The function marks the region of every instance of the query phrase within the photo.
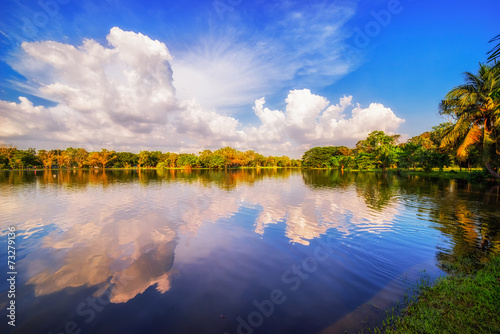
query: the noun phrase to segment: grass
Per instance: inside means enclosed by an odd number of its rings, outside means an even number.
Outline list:
[[[440,333],[500,333],[500,256],[496,256],[482,268],[472,273],[466,274],[459,272],[452,275],[439,278],[433,286],[428,279],[422,279],[416,286],[417,293],[412,300],[405,303],[406,307],[402,310],[395,308],[389,311],[381,327],[368,330],[372,333],[389,333],[394,334],[405,333]]]

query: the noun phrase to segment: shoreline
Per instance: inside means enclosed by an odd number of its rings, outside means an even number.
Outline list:
[[[417,293],[402,309],[393,308],[388,311],[382,326],[368,329],[368,333],[389,333],[394,334],[405,333],[458,333],[462,332],[469,333],[500,333],[500,320],[499,316],[500,308],[500,255],[495,255],[486,263],[478,263],[481,267],[470,271],[469,264],[466,260],[458,264],[454,272],[440,277],[432,284],[423,279],[415,284]]]

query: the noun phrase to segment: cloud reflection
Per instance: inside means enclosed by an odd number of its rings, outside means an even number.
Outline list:
[[[57,229],[44,237],[40,252],[31,252],[25,260],[29,262],[31,277],[27,283],[34,286],[36,296],[46,295],[68,288],[85,286],[98,288],[96,296],[109,289],[111,303],[125,303],[153,285],[162,294],[170,289],[175,250],[180,238],[192,238],[203,224],[232,217],[243,207],[250,207],[258,210],[252,229],[259,234],[265,234],[267,228],[281,221],[286,222],[285,235],[293,243],[308,245],[311,240],[324,234],[332,227],[349,235],[354,229],[376,233],[391,226],[397,208],[395,204],[388,203],[383,211],[373,211],[359,195],[354,186],[339,188],[337,192],[306,187],[299,173],[257,172],[218,173],[198,175],[183,171],[161,175],[154,173],[139,173],[127,183],[117,182],[116,174],[109,178],[105,188],[81,187],[76,191],[64,190],[65,197],[60,194],[60,187],[49,187],[46,191],[58,193],[59,204],[47,199],[42,203],[51,209],[41,212],[41,223],[53,223]],[[28,219],[26,223],[32,225],[33,221]],[[50,211],[59,210],[55,215]]]
[[[157,214],[151,214],[143,217],[144,224],[135,219],[116,219],[102,223],[87,222],[73,225],[66,231],[59,234],[53,233],[45,238],[43,248],[51,248],[51,254],[56,258],[63,258],[63,263],[60,268],[53,272],[45,270],[30,279],[27,283],[35,285],[35,292],[37,296],[53,293],[69,287],[90,286],[99,286],[102,292],[111,285],[110,301],[114,303],[126,302],[144,291],[149,287],[156,284],[158,292],[166,292],[170,287],[169,273],[174,261],[174,252],[176,241],[176,232],[165,223],[165,219]]]

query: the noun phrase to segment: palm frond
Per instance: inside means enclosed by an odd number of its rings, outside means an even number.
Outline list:
[[[479,75],[476,75],[470,72],[465,72],[463,73],[465,82],[467,86],[472,86],[474,90],[478,91],[477,90],[479,86],[480,88],[482,85],[482,78],[481,74],[482,64],[480,64],[480,68]]]
[[[498,43],[494,48],[487,53],[489,55],[488,60],[490,62],[494,61],[498,57],[500,56],[500,43]],[[495,36],[497,37],[492,38],[489,42],[491,43],[496,41],[500,41],[500,35]],[[498,68],[498,63],[494,66]]]
[[[460,141],[466,136],[470,129],[470,122],[465,117],[461,117],[455,124],[446,129],[442,140],[441,141],[441,147],[446,148],[450,147],[453,148],[457,146]]]

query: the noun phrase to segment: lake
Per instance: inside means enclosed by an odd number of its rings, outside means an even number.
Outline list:
[[[10,226],[15,226],[15,298],[8,297],[10,286],[6,278],[0,281],[0,304],[3,314],[0,326],[1,333],[277,333],[343,333],[379,323],[386,309],[401,300],[408,288],[424,274],[432,279],[446,274],[446,270],[458,257],[485,257],[490,252],[500,252],[500,194],[498,185],[474,185],[464,181],[366,173],[288,169],[250,169],[222,171],[200,170],[96,170],[8,171],[0,172],[1,272],[8,279],[7,252]],[[5,308],[15,299],[15,327],[9,326]]]

